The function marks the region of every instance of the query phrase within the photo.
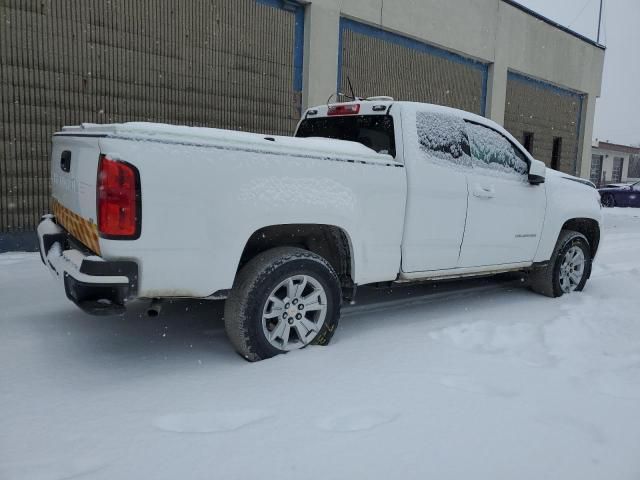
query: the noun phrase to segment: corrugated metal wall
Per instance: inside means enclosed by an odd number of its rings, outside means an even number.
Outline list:
[[[0,121],[2,125],[0,144],[0,232],[20,232],[33,230],[40,216],[49,210],[49,151],[51,134],[62,126],[87,122],[103,123],[133,121],[151,121],[286,134],[292,133],[299,115],[302,84],[302,62],[303,12],[301,7],[274,8],[284,4],[276,0],[39,0],[0,0]]]
[[[420,101],[453,107],[484,115],[486,99],[487,65],[417,41],[351,20],[342,18],[340,31],[339,68],[338,88],[340,92],[349,93],[347,76],[351,81],[356,95],[360,97],[379,95],[389,95],[398,100]]]
[[[578,165],[579,144],[583,97],[579,94],[517,74],[510,72],[508,76],[505,115],[505,128],[515,137],[522,142],[525,131],[533,134],[533,156],[550,166],[552,160],[553,138],[558,137],[562,138],[561,158],[559,164],[559,170],[567,173],[574,174]]]

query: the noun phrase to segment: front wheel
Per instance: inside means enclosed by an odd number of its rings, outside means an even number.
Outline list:
[[[563,230],[560,235],[550,261],[545,267],[534,270],[530,274],[530,285],[532,290],[550,297],[558,297],[576,291],[582,291],[591,273],[592,259],[590,246],[586,237],[577,231]]]
[[[290,247],[279,247],[261,253],[244,266],[239,273],[225,305],[225,328],[230,341],[241,356],[250,361],[256,361],[272,357],[278,354],[306,347],[311,344],[320,345],[328,344],[338,324],[341,302],[341,293],[338,278],[333,268],[324,258],[303,249]]]
[[[602,198],[601,202],[604,207],[610,208],[615,207],[616,203],[615,201],[615,197],[611,194],[606,194],[602,196]]]

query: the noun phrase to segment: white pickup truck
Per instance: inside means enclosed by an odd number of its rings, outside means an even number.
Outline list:
[[[338,324],[342,301],[353,297],[357,285],[385,282],[408,282],[488,275],[511,271],[526,272],[533,290],[552,297],[584,289],[600,239],[601,210],[598,193],[590,182],[554,171],[532,157],[505,129],[485,118],[454,109],[425,104],[393,101],[385,97],[309,108],[304,114],[293,138],[214,129],[137,123],[67,127],[54,135],[52,155],[52,213],[44,216],[38,228],[42,261],[63,281],[67,297],[88,313],[120,314],[131,299],[149,299],[154,313],[161,298],[226,298],[225,323],[230,341],[243,357],[253,362],[311,344],[328,344]]]

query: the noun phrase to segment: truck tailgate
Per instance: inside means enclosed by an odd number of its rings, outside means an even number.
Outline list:
[[[100,153],[99,138],[79,135],[75,136],[60,134],[53,137],[51,164],[52,194],[52,209],[58,223],[74,237],[95,253],[99,254],[100,250],[96,222],[96,193],[97,171]]]

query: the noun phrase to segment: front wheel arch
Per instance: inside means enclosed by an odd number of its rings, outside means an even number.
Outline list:
[[[596,256],[600,243],[601,234],[600,225],[596,220],[589,218],[575,218],[566,221],[562,226],[560,234],[565,230],[571,230],[580,233],[585,236],[590,246],[591,256],[592,260]]]

